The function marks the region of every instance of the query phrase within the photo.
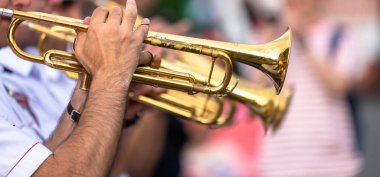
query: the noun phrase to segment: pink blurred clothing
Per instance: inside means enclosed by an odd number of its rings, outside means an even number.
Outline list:
[[[335,93],[327,88],[320,75],[308,59],[304,56],[295,40],[293,40],[293,45],[287,79],[286,81],[287,85],[293,85],[295,89],[295,93],[290,108],[283,124],[279,131],[265,139],[262,155],[262,162],[259,169],[263,177],[346,177],[355,176],[360,170],[362,161],[360,154],[356,151],[351,117],[347,103],[342,93]],[[334,69],[343,73],[351,80],[355,80],[358,59],[353,51],[351,47],[355,46],[350,41],[347,29],[341,39],[334,58],[328,56],[330,48],[330,43],[335,27],[333,23],[321,22],[311,27],[306,36],[305,42],[310,50],[318,60],[321,60],[329,65]]]
[[[184,159],[184,176],[189,177],[202,177],[206,176],[211,177],[257,177],[257,171],[256,169],[259,158],[260,146],[261,141],[265,134],[260,120],[251,114],[249,109],[242,104],[238,104],[236,113],[235,113],[233,126],[231,126],[209,131],[208,138],[201,145],[194,148],[187,152]]]

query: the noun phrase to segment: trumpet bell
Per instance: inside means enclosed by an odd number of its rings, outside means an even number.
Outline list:
[[[291,38],[292,36],[290,27],[282,36],[275,40],[271,42],[265,44],[259,45],[242,45],[237,49],[235,53],[231,53],[231,56],[242,63],[252,66],[258,69],[268,76],[272,81],[276,89],[276,93],[279,94],[281,91],[285,82],[286,75],[289,62],[290,53],[291,47]],[[256,58],[259,62],[253,62],[252,58]]]
[[[268,76],[271,79],[278,95],[280,93],[284,84],[289,63],[292,37],[291,29],[289,27],[284,34],[275,40],[265,44],[257,44],[253,45],[224,42],[202,39],[192,38],[190,37],[165,34],[154,32],[150,32],[145,40],[148,44],[180,50],[186,51],[190,51],[190,53],[207,53],[211,56],[213,51],[221,51],[230,57],[232,61],[243,63],[258,69]],[[167,45],[169,42],[174,44],[179,43],[178,45]],[[166,41],[164,43],[156,38]]]
[[[291,101],[293,93],[293,88],[287,88],[278,95],[276,95],[276,90],[272,88],[258,88],[253,85],[246,80],[241,79],[237,85],[238,86],[230,86],[234,88],[230,94],[226,97],[235,101],[243,103],[249,107],[252,112],[260,117],[265,128],[270,129],[277,130],[280,126],[283,120]],[[201,56],[188,54],[182,54],[179,60],[163,60],[160,67],[166,68],[170,68],[176,70],[180,70],[184,72],[188,72],[195,76],[196,79],[205,83],[207,79],[207,72],[201,70],[201,66],[203,66],[209,61]],[[213,84],[217,83],[216,79],[220,77],[222,73],[221,68],[215,65],[214,71],[213,78],[210,83]],[[234,74],[231,79],[233,83],[238,79]]]
[[[274,131],[277,131],[281,125],[283,121],[292,99],[293,93],[293,87],[287,88],[279,95],[275,95],[274,90],[270,88],[258,89],[248,89],[250,87],[239,85],[231,97],[244,103],[252,110],[252,112],[260,117],[266,130],[271,129]]]
[[[266,127],[269,127],[271,125],[274,131],[276,131],[280,128],[283,121],[285,117],[285,115],[288,110],[290,104],[293,97],[294,90],[293,87],[290,87],[290,88],[281,93],[278,99],[276,100],[274,106],[275,104],[276,111],[274,111],[271,120],[270,118],[270,122],[266,122],[264,123]]]

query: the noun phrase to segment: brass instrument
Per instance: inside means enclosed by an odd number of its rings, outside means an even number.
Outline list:
[[[271,128],[276,131],[280,126],[286,113],[291,101],[293,93],[293,87],[287,88],[279,95],[276,95],[275,89],[269,88],[254,88],[252,84],[249,83],[249,81],[241,79],[238,84],[235,88],[227,97],[231,99],[243,103],[249,107],[252,112],[256,114],[261,118],[264,125],[266,129]],[[203,57],[198,55],[186,54],[182,54],[178,59],[170,61],[166,60],[162,60],[160,67],[165,68],[170,68],[176,70],[180,70],[184,72],[188,72],[192,74],[199,81],[206,82],[207,76],[206,78],[207,73],[200,70],[201,66],[204,66],[209,61]],[[218,67],[214,67],[214,76],[218,77],[222,72],[222,68]],[[234,74],[231,81],[237,80],[237,78]],[[211,84],[215,84],[218,82],[215,80],[211,80]]]
[[[271,88],[252,88],[252,84],[249,84],[248,81],[240,80],[238,84],[228,97],[232,99],[246,104],[251,110],[262,118],[263,123],[266,128],[273,127],[274,131],[279,127],[281,123],[292,98],[293,90],[291,89],[284,90],[279,96],[275,95],[275,90]],[[190,96],[181,92],[177,92],[170,90],[167,94],[163,94],[153,97],[142,97],[136,100],[144,104],[155,106],[185,118],[190,118],[204,124],[219,126],[231,121],[232,119],[232,115],[235,111],[235,107],[231,107],[233,111],[228,110],[228,115],[218,113],[209,118],[201,118],[205,113],[201,111],[193,111],[195,106],[199,110],[206,109],[204,101],[198,101],[204,97],[196,97]],[[175,60],[163,59],[161,65],[162,68],[181,71],[191,73],[200,82],[206,83],[207,72],[202,72],[199,68],[203,67],[210,61],[199,55],[194,55],[183,53]],[[74,43],[73,31],[70,29],[57,26],[49,28],[37,25],[26,24],[32,29],[43,32],[39,42],[39,50],[42,55],[44,52],[44,45],[47,37],[50,36],[70,43]],[[215,65],[214,72],[214,77],[222,76],[222,68]],[[219,111],[222,106],[222,99],[217,99],[220,103],[220,107],[213,107]],[[164,98],[171,98],[170,105]],[[216,124],[211,124],[211,120],[218,120]],[[232,79],[234,84],[237,77],[233,75]],[[211,83],[217,83],[214,79]],[[208,106],[206,106],[211,110],[214,109]],[[231,105],[235,106],[233,101]],[[212,111],[208,111],[209,116],[211,112]],[[186,104],[183,100],[187,100]],[[180,114],[175,112],[180,112]]]
[[[144,43],[161,47],[210,56],[214,59],[208,78],[209,82],[213,72],[214,63],[216,59],[220,59],[224,61],[225,73],[221,82],[216,85],[197,83],[193,76],[188,73],[174,72],[173,70],[155,69],[148,67],[138,67],[133,76],[133,81],[139,83],[151,85],[193,93],[202,92],[202,93],[224,95],[231,92],[233,88],[227,89],[232,76],[232,61],[241,62],[257,68],[266,74],[272,80],[277,92],[280,93],[285,79],[288,64],[291,42],[291,32],[290,28],[286,33],[276,40],[266,44],[258,45],[252,45],[231,43],[200,39],[154,32],[149,32],[147,37],[145,38]],[[55,50],[49,50],[42,56],[36,56],[26,53],[20,49],[15,40],[14,35],[17,27],[24,21],[42,22],[65,27],[81,31],[87,31],[88,26],[82,23],[82,20],[37,12],[25,12],[14,10],[0,8],[0,15],[6,17],[12,18],[8,34],[10,46],[15,53],[21,58],[38,63],[42,63],[54,68],[62,70],[80,73],[84,73],[82,84],[83,89],[88,88],[90,79],[83,67],[77,61],[73,53]]]
[[[190,95],[183,92],[172,90],[168,90],[167,93],[156,94],[147,96],[141,96],[135,97],[131,91],[129,94],[129,98],[141,103],[159,108],[160,109],[171,113],[185,119],[189,120],[194,121],[201,124],[207,125],[212,128],[217,128],[230,122],[235,112],[235,103],[231,101],[229,110],[224,110],[224,103],[223,98],[217,97],[215,96],[202,94]]]
[[[203,94],[189,95],[183,92],[172,90],[168,90],[167,93],[156,94],[147,96],[141,96],[135,97],[133,93],[129,93],[129,98],[135,101],[146,105],[153,106],[183,118],[215,128],[222,126],[231,121],[233,115],[236,107],[234,102],[229,103],[231,107],[228,111],[223,109],[224,105],[223,98]],[[62,41],[73,44],[75,39],[75,31],[68,28],[58,26],[54,26],[50,28],[37,24],[26,21],[22,24],[27,26],[31,29],[42,33],[37,47],[41,55],[46,52],[46,41],[48,37],[53,37]],[[74,79],[78,79],[78,75],[76,73],[66,72],[69,77]]]

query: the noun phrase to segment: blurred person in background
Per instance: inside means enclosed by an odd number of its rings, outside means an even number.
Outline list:
[[[190,141],[186,148],[183,159],[184,165],[184,176],[191,177],[213,176],[236,177],[234,176],[247,177],[258,176],[257,169],[257,165],[259,161],[261,142],[265,134],[263,127],[259,118],[253,113],[244,104],[238,104],[237,109],[232,126],[228,127],[224,127],[214,130],[200,129],[203,131],[195,130],[191,131],[201,135]],[[190,2],[187,11],[189,17],[196,23],[198,35],[202,38],[240,43],[255,44],[268,42],[276,38],[281,35],[276,25],[277,20],[274,15],[277,11],[266,5],[266,1],[227,0],[222,2],[217,0],[200,1],[195,0]],[[234,63],[234,72],[247,79],[256,87],[266,87],[271,86],[266,77],[259,71],[243,64]]]
[[[283,0],[283,24],[291,27],[293,31],[293,45],[291,53],[291,59],[287,77],[286,84],[295,86],[295,93],[290,108],[281,128],[275,134],[270,134],[264,141],[261,163],[259,168],[261,177],[318,177],[322,176],[349,177],[357,176],[362,167],[362,157],[357,147],[351,109],[347,100],[347,95],[360,78],[358,74],[358,62],[361,58],[354,53],[356,47],[352,31],[346,24],[330,21],[326,18],[324,9],[329,1],[311,0]]]
[[[340,12],[338,18],[345,18],[340,16],[351,17],[347,20],[351,20],[357,32],[357,36],[358,46],[360,46],[360,50],[354,51],[357,52],[366,59],[362,61],[362,65],[364,66],[364,70],[360,71],[360,75],[363,75],[361,82],[356,87],[358,93],[364,96],[373,93],[379,93],[380,87],[380,45],[380,28],[379,30],[380,22],[379,17],[380,19],[379,9],[380,1],[376,0],[366,0],[362,1],[354,1],[354,3],[349,3],[352,5],[346,5],[348,7]],[[337,5],[344,3],[340,0],[335,0]],[[351,16],[352,13],[356,13],[353,19]]]

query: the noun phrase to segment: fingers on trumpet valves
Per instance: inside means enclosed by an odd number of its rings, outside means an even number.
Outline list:
[[[134,32],[139,37],[139,41],[144,41],[144,40],[147,36],[149,29],[150,24],[150,20],[148,18],[144,18],[141,22],[140,26],[138,27],[137,28]]]
[[[138,12],[137,13],[137,8],[135,0],[127,0],[124,12],[123,20],[122,21],[122,25],[123,25],[130,30],[131,33],[133,30],[134,25],[137,18]]]
[[[105,7],[99,7],[95,9],[92,15],[92,20],[90,22],[90,26],[96,26],[97,24],[101,24],[106,23],[107,18],[109,14],[109,12],[107,8]],[[91,30],[90,28],[89,30]]]
[[[84,39],[85,41],[86,36],[85,32],[79,31],[81,30],[76,30],[77,37],[75,38],[73,43],[72,45],[72,49],[75,51],[78,45],[81,46],[84,44]],[[85,17],[83,23],[84,24],[89,25],[91,20],[91,17]]]
[[[140,56],[139,65],[143,65],[152,67],[153,68],[158,68],[160,67],[161,59],[160,55],[155,54],[154,50],[153,52],[146,50],[145,50],[141,52]]]
[[[149,51],[145,50],[146,51],[142,51],[140,54],[139,64],[138,65],[150,66],[153,62],[154,58],[153,54]]]
[[[148,46],[147,44],[143,46],[143,49],[148,51],[152,54],[153,58],[153,60],[150,66],[154,68],[159,68],[161,64],[161,56],[169,57],[168,53],[165,53],[168,51],[164,49],[165,48],[149,45]]]
[[[107,19],[106,22],[107,23],[108,23],[112,25],[121,25],[122,21],[123,14],[123,10],[118,6],[114,6],[116,7],[112,7],[109,11],[109,14]]]

